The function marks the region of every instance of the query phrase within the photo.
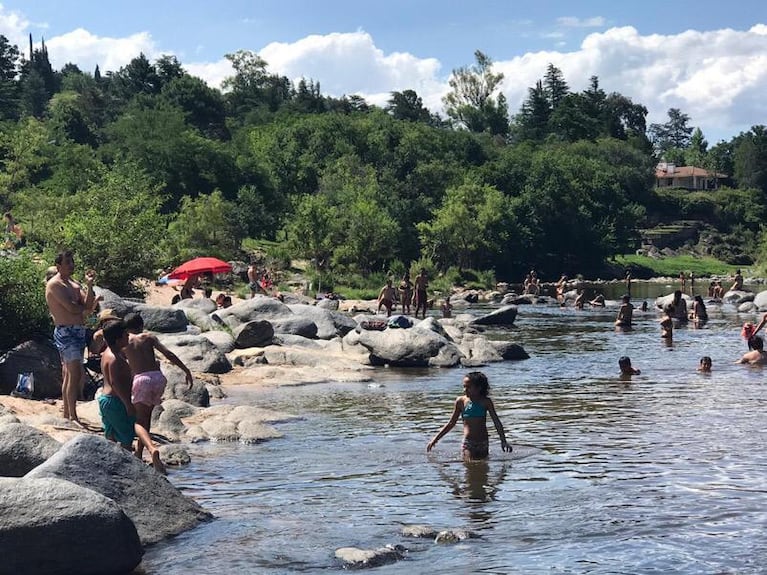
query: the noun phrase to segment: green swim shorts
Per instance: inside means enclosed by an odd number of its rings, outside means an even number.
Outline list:
[[[98,400],[99,404],[99,410],[107,439],[118,441],[123,446],[128,448],[132,447],[133,440],[135,436],[135,425],[136,421],[135,417],[128,415],[123,402],[119,397],[111,395],[101,395]]]

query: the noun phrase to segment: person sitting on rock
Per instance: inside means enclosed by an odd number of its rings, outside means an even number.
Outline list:
[[[743,289],[744,279],[741,273],[741,269],[737,269],[735,274],[733,283],[731,287],[730,286],[730,291],[740,291]]]

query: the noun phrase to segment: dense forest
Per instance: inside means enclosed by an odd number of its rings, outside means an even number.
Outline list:
[[[125,293],[132,279],[199,254],[242,259],[243,239],[263,240],[277,257],[306,259],[327,277],[345,278],[383,272],[400,273],[409,265],[438,270],[493,270],[499,279],[518,279],[532,266],[543,276],[600,272],[611,257],[638,249],[640,229],[667,221],[693,218],[707,222],[722,259],[758,260],[767,198],[767,129],[762,125],[711,147],[680,109],[669,110],[667,123],[646,126],[647,108],[624,95],[606,90],[594,76],[582,92],[571,91],[561,71],[550,64],[515,115],[510,112],[489,56],[477,51],[473,64],[453,71],[442,117],[426,108],[415,90],[393,91],[385,108],[373,106],[357,95],[332,97],[322,94],[319,80],[306,79],[296,82],[269,72],[267,63],[250,50],[227,55],[234,71],[219,91],[187,73],[175,56],[164,56],[151,63],[142,53],[117,71],[85,71],[70,63],[54,71],[45,45],[20,49],[0,35],[0,208],[11,210],[26,232],[27,250],[47,257],[63,245],[75,251],[81,264],[98,269],[100,284]],[[659,160],[702,167],[729,175],[728,188],[706,192],[655,188],[654,169]]]

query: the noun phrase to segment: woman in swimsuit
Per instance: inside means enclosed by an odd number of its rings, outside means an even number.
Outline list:
[[[503,427],[497,415],[492,401],[489,396],[489,384],[486,376],[481,372],[470,372],[463,379],[464,394],[455,399],[455,408],[450,420],[427,445],[427,452],[431,450],[441,438],[455,426],[460,416],[463,421],[464,438],[462,445],[462,452],[464,460],[479,460],[488,458],[489,440],[485,416],[489,413],[501,441],[502,450],[512,452],[512,446],[507,443]]]

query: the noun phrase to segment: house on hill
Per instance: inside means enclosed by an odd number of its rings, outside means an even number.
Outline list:
[[[702,168],[693,166],[677,166],[671,163],[662,162],[657,165],[655,172],[656,188],[664,188],[668,187],[681,188],[692,190],[714,190],[719,188],[723,181],[730,177],[724,174]]]

